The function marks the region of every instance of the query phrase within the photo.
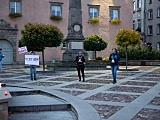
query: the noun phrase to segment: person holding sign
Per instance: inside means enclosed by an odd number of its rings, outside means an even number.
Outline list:
[[[30,76],[32,81],[34,77],[34,80],[37,80],[36,75],[36,65],[30,65]],[[35,52],[33,51],[31,51],[31,55],[35,55]]]

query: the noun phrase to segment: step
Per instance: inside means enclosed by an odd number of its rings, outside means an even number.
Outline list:
[[[46,93],[42,92],[38,90],[26,90],[24,91],[10,91],[11,96],[12,94],[12,100],[11,98],[8,102],[9,110],[11,112],[24,112],[41,111],[51,111],[62,110],[66,110],[70,108],[72,106],[69,103],[61,99],[54,96],[52,96]]]

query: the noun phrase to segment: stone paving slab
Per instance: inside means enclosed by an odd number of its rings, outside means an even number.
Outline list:
[[[35,82],[33,83],[29,83],[26,85],[37,86],[54,86],[62,83],[47,82]]]
[[[137,115],[132,118],[132,120],[159,120],[160,118],[160,110],[151,109],[147,109],[145,108],[141,110]]]
[[[148,90],[150,89],[148,88],[138,87],[124,86],[116,86],[111,88],[110,87],[109,91],[115,91],[128,92],[142,93],[143,93],[147,91]]]
[[[21,96],[16,96],[9,100],[9,105],[10,107],[17,106],[33,106],[44,105],[48,105],[63,104],[67,104],[67,102],[61,101],[57,99],[59,98],[55,99],[54,99],[50,97],[42,95],[23,95]]]
[[[131,102],[137,98],[138,97],[140,96],[136,95],[130,95],[122,94],[108,93],[100,93],[96,94],[92,96],[85,99],[86,100],[102,101],[108,101],[117,102],[121,102],[126,103]]]
[[[124,85],[131,85],[144,86],[154,86],[158,83],[154,82],[143,82],[133,81],[129,81],[121,84]]]
[[[159,80],[160,66],[128,66],[128,69],[139,69],[139,71],[127,70],[123,70],[126,66],[120,66],[121,70],[118,70],[117,77],[117,83],[113,85],[111,82],[112,78],[111,72],[109,69],[105,70],[99,70],[93,71],[88,70],[85,71],[86,77],[86,82],[79,82],[77,78],[77,71],[58,71],[54,73],[42,73],[40,72],[37,74],[39,77],[38,81],[30,81],[28,75],[29,77],[29,69],[17,66],[14,67],[6,66],[4,73],[6,72],[7,77],[3,76],[3,81],[9,84],[9,80],[15,80],[20,79],[28,82],[16,82],[11,85],[17,85],[22,87],[26,87],[36,89],[40,89],[60,97],[64,99],[73,105],[77,111],[77,115],[79,120],[122,120],[156,120],[160,119],[159,113],[158,115],[160,109],[159,105],[160,89],[160,78]],[[92,113],[88,111],[88,107],[89,108],[94,111]],[[94,114],[97,115],[98,114],[97,119],[93,118]],[[15,78],[15,72],[17,75]],[[36,84],[38,83],[44,83],[42,84]],[[61,84],[55,84],[59,82]],[[19,72],[15,71],[18,70]],[[40,68],[37,69],[40,70]]]
[[[119,106],[109,105],[104,105],[92,104],[94,108],[98,111],[101,117],[101,119],[107,120],[107,119],[118,111],[122,108],[123,108],[123,106]]]
[[[10,91],[14,92],[23,91],[33,91],[34,89],[25,88],[15,87],[5,87]]]
[[[101,85],[87,84],[73,84],[65,86],[62,88],[74,88],[83,89],[87,89],[91,90],[95,89],[99,87],[101,87]]]
[[[76,118],[71,111],[45,111],[41,112],[31,112],[21,113],[17,113],[10,115],[8,120],[23,120],[21,119],[26,120],[76,120]]]

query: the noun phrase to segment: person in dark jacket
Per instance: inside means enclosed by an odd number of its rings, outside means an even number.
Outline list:
[[[83,56],[81,51],[79,51],[78,55],[76,57],[76,66],[78,74],[79,80],[80,82],[81,80],[81,76],[82,73],[83,83],[85,81],[84,70],[85,65],[84,67],[85,60],[84,56]],[[79,73],[81,72],[81,74]]]
[[[116,75],[118,67],[118,63],[120,59],[119,54],[118,56],[117,50],[115,47],[113,50],[112,48],[112,52],[109,57],[109,58],[111,69],[112,74],[113,78],[113,83],[114,85],[117,81],[116,80]]]

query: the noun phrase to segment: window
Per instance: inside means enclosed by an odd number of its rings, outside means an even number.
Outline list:
[[[98,18],[99,16],[99,8],[98,7],[90,6],[89,9],[89,18]]]
[[[152,4],[152,0],[149,0],[149,4]]]
[[[135,19],[133,22],[133,30],[135,30]]]
[[[52,2],[51,3],[51,16],[62,16],[62,3],[60,3],[54,2],[56,3]]]
[[[109,9],[110,7],[109,11],[110,9],[110,20],[114,19],[115,18],[121,19],[120,18],[120,7],[118,6],[110,6]]]
[[[51,10],[51,14],[55,16],[61,16],[61,6],[52,6]]]
[[[133,14],[133,19],[137,18],[136,17],[136,14]]]
[[[137,2],[133,1],[133,11],[136,11],[136,3]]]
[[[19,0],[10,0],[10,13],[21,13],[21,1]]]
[[[152,35],[153,33],[153,31],[152,26],[148,26],[148,32],[147,30],[148,34],[148,35]]]
[[[160,7],[158,7],[157,12],[157,17],[160,18]]]
[[[66,48],[66,41],[64,41],[62,45],[63,48]]]
[[[148,20],[154,19],[153,18],[153,11],[154,10],[150,9],[148,11]]]
[[[160,51],[160,42],[157,42],[157,50]]]
[[[159,34],[160,36],[160,23],[158,24],[157,25],[157,34]]]
[[[140,9],[141,9],[141,0],[138,0],[137,4],[137,8]]]
[[[138,19],[138,28],[141,28],[141,19]]]

